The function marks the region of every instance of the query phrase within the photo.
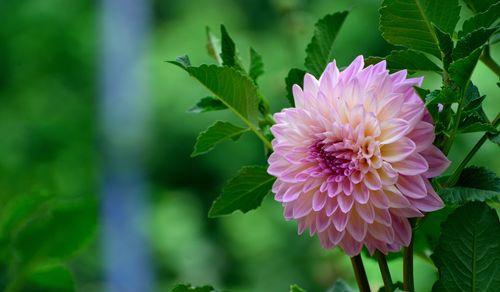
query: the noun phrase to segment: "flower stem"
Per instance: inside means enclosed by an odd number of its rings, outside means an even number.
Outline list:
[[[379,252],[378,251],[376,255],[380,270],[384,284],[385,291],[388,292],[392,292],[393,290],[393,284],[391,276],[385,255]]]
[[[351,263],[352,263],[355,276],[360,292],[371,292],[367,277],[362,260],[361,255],[357,255],[353,257],[351,257]]]
[[[488,138],[488,133],[485,133],[469,152],[464,159],[455,170],[451,176],[450,176],[445,185],[449,187],[455,185],[459,178],[462,171],[467,165],[476,153],[481,147]],[[493,120],[492,125],[496,128],[500,122],[500,114],[497,114],[496,118]]]
[[[404,247],[403,262],[403,285],[404,291],[414,292],[414,285],[413,264],[413,235],[409,246],[405,248]]]
[[[492,71],[498,76],[496,77],[500,76],[500,67],[492,58],[489,51],[489,46],[486,46],[482,53],[480,57],[480,60]]]

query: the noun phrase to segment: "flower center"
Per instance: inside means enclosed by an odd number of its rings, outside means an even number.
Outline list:
[[[357,169],[358,163],[356,158],[357,156],[351,147],[341,140],[340,142],[330,143],[317,142],[311,146],[310,158],[316,160],[323,173],[328,174],[334,177],[336,181],[340,181],[344,177],[350,176],[355,169]]]

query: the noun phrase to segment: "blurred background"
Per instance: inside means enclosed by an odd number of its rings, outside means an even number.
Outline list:
[[[337,250],[322,250],[316,237],[297,236],[295,223],[283,220],[281,206],[268,196],[259,210],[208,220],[207,213],[225,180],[234,175],[242,165],[264,164],[261,145],[252,135],[243,136],[237,143],[224,143],[209,154],[192,159],[190,154],[198,133],[218,119],[235,120],[228,112],[214,112],[197,115],[186,113],[187,109],[209,93],[180,69],[165,62],[186,53],[194,64],[213,63],[205,49],[205,27],[209,25],[216,34],[223,23],[233,38],[246,65],[250,45],[263,56],[266,71],[259,81],[262,93],[270,100],[273,112],[286,106],[284,78],[291,67],[303,68],[304,50],[312,35],[314,22],[325,14],[347,9],[351,11],[335,43],[335,55],[340,66],[345,66],[358,55],[383,56],[393,48],[382,39],[378,30],[378,1],[285,0],[97,1],[32,0],[26,1],[5,0],[0,3],[0,289],[35,291],[50,290],[104,291],[168,291],[177,283],[207,284],[230,291],[288,291],[289,284],[297,284],[309,291],[325,291],[339,277],[355,286],[349,259]],[[496,76],[480,63],[471,79],[486,96],[485,110],[490,119],[500,107]],[[429,260],[416,257],[415,262],[416,291],[429,291],[438,274]],[[499,173],[500,167],[497,148],[488,142],[473,161]],[[451,154],[451,160],[459,160],[478,139],[478,134],[461,135]],[[366,258],[365,264],[374,289],[382,285],[376,261]],[[397,257],[389,263],[395,280],[402,279],[402,261]],[[435,90],[440,84],[439,75],[428,75],[423,87]],[[498,60],[500,55],[496,48],[492,56]]]

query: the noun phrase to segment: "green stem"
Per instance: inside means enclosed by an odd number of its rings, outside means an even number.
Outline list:
[[[458,104],[457,112],[455,116],[455,120],[453,122],[453,129],[443,148],[443,153],[447,156],[455,139],[458,131],[462,113],[463,111],[465,97],[465,93],[466,89],[468,86],[470,81],[467,81],[464,87],[460,91],[460,100]]]
[[[385,291],[388,292],[392,292],[393,290],[393,285],[392,278],[390,273],[385,255],[377,251],[377,255],[376,255],[380,270],[384,284]]]
[[[351,257],[351,263],[352,263],[355,276],[360,292],[370,292],[371,290],[368,281],[365,269],[360,255],[356,255],[358,256]]]
[[[414,292],[414,286],[413,265],[413,235],[409,246],[405,248],[404,247],[403,262],[403,285],[404,291]]]
[[[450,176],[445,185],[449,187],[455,185],[459,178],[462,172],[462,171],[467,165],[476,153],[478,151],[488,138],[488,133],[485,133],[469,152],[464,159],[455,170],[451,176]],[[496,118],[493,120],[492,125],[496,128],[500,122],[500,114],[497,114]]]
[[[489,46],[486,46],[482,53],[480,57],[480,60],[492,71],[499,77],[500,75],[500,67],[492,58],[489,52]]]

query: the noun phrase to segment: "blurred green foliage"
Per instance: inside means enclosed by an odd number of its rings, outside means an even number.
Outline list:
[[[281,208],[270,196],[265,199],[261,208],[245,215],[239,213],[220,219],[207,219],[208,211],[223,182],[235,174],[240,165],[263,163],[260,144],[252,135],[244,135],[239,142],[222,144],[208,156],[189,158],[197,133],[220,116],[220,112],[193,115],[185,112],[208,93],[175,67],[164,62],[188,52],[194,65],[213,62],[205,50],[205,25],[215,29],[225,23],[240,50],[251,46],[263,57],[265,74],[258,81],[274,112],[287,105],[284,79],[291,67],[303,68],[304,50],[311,37],[314,21],[327,13],[348,9],[350,13],[337,37],[334,54],[340,66],[344,66],[357,55],[384,56],[394,48],[383,41],[378,30],[378,1],[270,0],[157,1],[151,3],[152,18],[148,48],[143,57],[149,76],[150,96],[139,97],[150,100],[151,123],[146,166],[151,192],[151,213],[145,225],[149,233],[158,290],[169,290],[177,283],[209,284],[233,291],[288,291],[290,284],[295,283],[309,291],[327,290],[337,278],[343,278],[355,287],[349,260],[337,250],[327,251],[321,249],[316,239],[296,235],[295,223],[283,221]],[[99,98],[100,34],[99,1],[91,1],[35,0],[29,1],[8,0],[0,2],[0,137],[0,280],[0,290],[9,284],[13,290],[71,290],[74,282],[79,291],[101,290],[105,281],[99,239],[98,203],[100,175],[98,102]],[[484,106],[486,114],[491,118],[500,106],[496,77],[480,63],[471,79],[487,97]],[[435,269],[428,261],[417,257],[415,265],[416,291],[428,291],[437,276]],[[497,146],[487,143],[472,161],[500,172],[500,160],[491,158],[498,154]],[[452,160],[463,156],[479,138],[479,134],[463,134],[450,153]],[[374,286],[382,285],[376,262],[368,259],[365,266]],[[401,259],[397,258],[389,263],[394,281],[401,280]],[[428,73],[423,88],[434,89],[439,85],[439,76]],[[222,113],[223,118],[233,119],[229,113]],[[492,50],[493,57],[498,59],[499,51]]]

